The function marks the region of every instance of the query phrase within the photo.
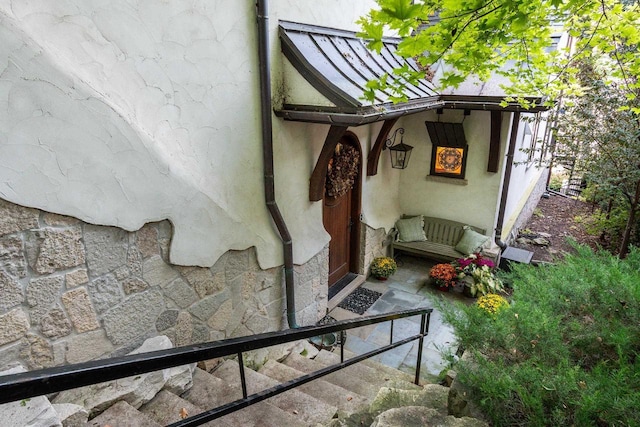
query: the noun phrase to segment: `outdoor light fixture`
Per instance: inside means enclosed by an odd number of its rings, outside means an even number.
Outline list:
[[[399,169],[405,169],[408,165],[411,153],[413,147],[409,145],[404,144],[403,141],[404,128],[399,128],[394,131],[391,137],[385,141],[384,149],[389,148],[392,167]],[[401,136],[401,140],[399,144],[395,144],[398,131]]]

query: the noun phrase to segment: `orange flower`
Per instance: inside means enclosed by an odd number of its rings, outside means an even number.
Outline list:
[[[448,287],[454,285],[458,276],[454,267],[450,264],[441,263],[443,264],[437,264],[430,269],[429,276],[433,278],[438,286],[444,286]]]

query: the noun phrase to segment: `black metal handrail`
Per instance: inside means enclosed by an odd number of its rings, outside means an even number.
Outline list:
[[[419,382],[423,340],[427,333],[432,308],[419,308],[355,319],[345,320],[321,326],[310,326],[218,341],[130,355],[32,371],[4,376],[0,376],[0,404],[122,378],[210,359],[238,354],[243,393],[243,398],[172,424],[171,427],[196,426],[228,414],[242,408],[261,401],[333,372],[412,341],[419,340],[415,384]],[[340,332],[342,336],[341,345],[344,346],[344,331],[355,328],[390,321],[393,332],[393,320],[421,315],[420,330],[418,334],[393,343],[393,333],[390,334],[390,344],[370,352],[344,360],[344,351],[341,347],[341,363],[311,373],[248,396],[244,379],[244,369],[241,353],[331,333]]]

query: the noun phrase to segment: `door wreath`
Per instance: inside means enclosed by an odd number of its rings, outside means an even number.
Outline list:
[[[346,194],[353,186],[359,171],[359,153],[357,149],[351,145],[337,144],[336,148],[332,157],[329,162],[327,172],[325,187],[326,195],[330,197],[337,198]]]

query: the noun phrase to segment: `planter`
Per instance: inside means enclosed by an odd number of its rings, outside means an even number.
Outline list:
[[[448,286],[437,286],[437,289],[440,291],[445,292],[449,292],[450,287]]]
[[[375,278],[380,281],[385,281],[389,278],[388,277],[376,276]]]
[[[473,295],[471,291],[471,287],[467,284],[464,284],[463,289],[463,295],[470,298],[477,298],[477,295]]]

